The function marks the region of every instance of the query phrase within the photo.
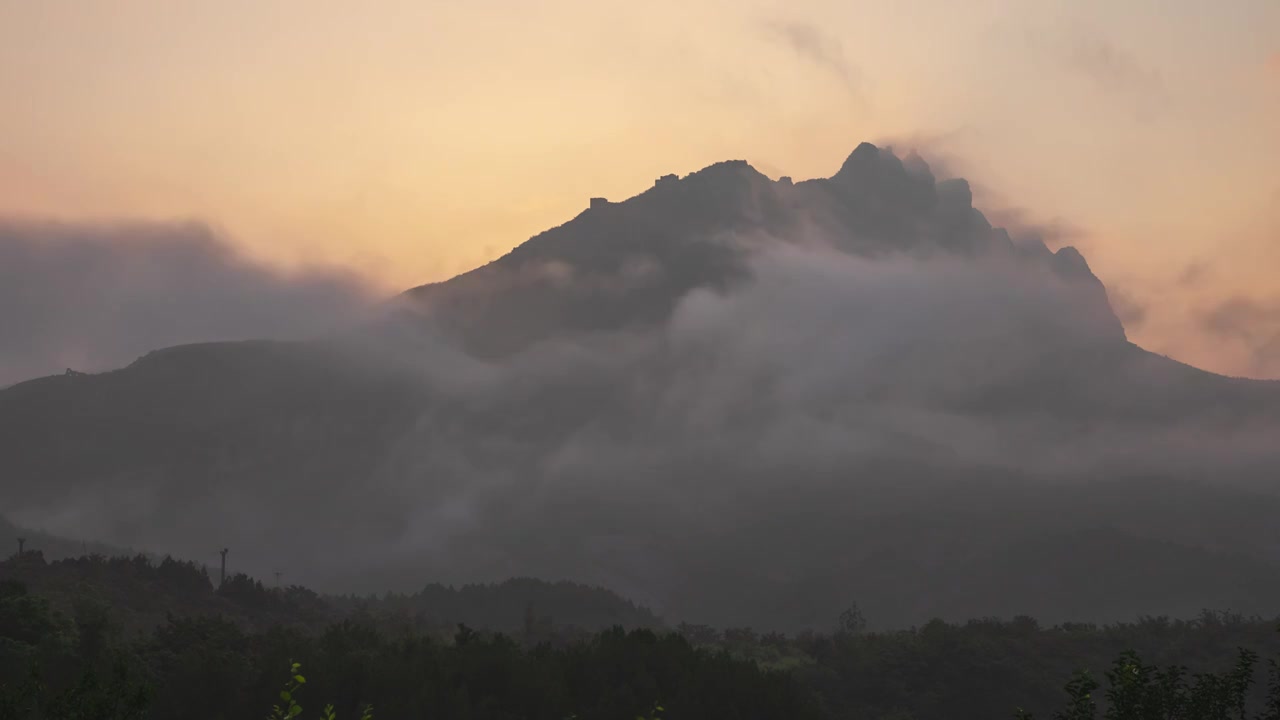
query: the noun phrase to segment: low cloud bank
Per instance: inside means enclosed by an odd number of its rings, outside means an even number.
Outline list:
[[[198,223],[45,223],[0,219],[0,387],[69,368],[86,373],[116,368],[155,348],[191,342],[256,338],[303,338],[337,327],[356,318],[372,297],[370,289],[354,276],[330,269],[283,273],[243,257],[207,227]]]

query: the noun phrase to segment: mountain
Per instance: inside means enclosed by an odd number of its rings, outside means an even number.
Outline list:
[[[659,180],[648,191],[620,203],[595,200],[578,216],[474,272],[410,290],[387,304],[376,320],[308,342],[211,343],[160,349],[113,373],[41,378],[0,391],[0,505],[21,523],[192,558],[224,546],[255,575],[283,567],[298,581],[331,592],[365,592],[532,576],[605,585],[658,610],[667,620],[786,629],[828,625],[854,600],[879,627],[1005,612],[1058,620],[1107,620],[1217,605],[1264,613],[1280,602],[1280,533],[1274,524],[1280,384],[1215,376],[1129,344],[1101,283],[1078,252],[990,227],[962,179],[936,180],[923,160],[863,143],[830,179],[774,181],[738,160]]]
[[[40,552],[41,556],[49,560],[54,560],[91,555],[114,556],[133,556],[140,554],[133,550],[85,540],[73,540],[43,532],[17,526],[0,515],[0,537],[15,540],[21,538],[23,542],[22,546],[14,545],[13,550],[21,548],[27,551]]]
[[[207,567],[166,557],[84,555],[49,561],[41,550],[30,550],[0,560],[0,578],[17,583],[50,602],[52,608],[67,617],[84,616],[87,607],[99,606],[127,636],[163,627],[170,617],[221,617],[245,629],[264,631],[281,625],[316,633],[332,622],[364,616],[384,626],[413,627],[452,638],[460,622],[474,629],[502,632],[515,637],[527,637],[535,628],[538,634],[567,636],[583,632],[597,632],[614,627],[661,629],[663,623],[650,612],[606,590],[566,582],[550,583],[532,579],[512,579],[499,584],[470,585],[459,588],[429,585],[412,594],[372,596],[322,596],[299,585],[268,586],[244,574],[231,574],[220,584],[216,568],[211,575]]]
[[[1098,333],[1118,340],[1124,332],[1105,300],[1105,291],[1073,247],[1052,253],[1039,241],[1015,245],[1006,231],[992,227],[972,205],[971,191],[963,178],[937,183],[922,160],[912,155],[908,164],[866,142],[853,152],[833,178],[796,183],[771,180],[743,161],[721,162],[682,178],[663,176],[647,191],[622,203],[598,202],[568,223],[534,237],[497,261],[448,281],[412,289],[405,294],[410,304],[464,340],[471,351],[491,355],[508,353],[552,336],[611,331],[665,322],[682,297],[699,288],[727,288],[749,276],[745,239],[802,244],[825,242],[846,253],[870,258],[894,253],[1021,256],[1083,283],[1077,310],[1091,314]]]

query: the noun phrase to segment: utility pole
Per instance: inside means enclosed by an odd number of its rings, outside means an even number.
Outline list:
[[[18,553],[20,557],[24,552],[24,546],[27,538],[20,537],[17,538],[19,546],[19,551]]]
[[[221,570],[219,588],[225,583],[226,573],[226,557],[229,551],[226,547],[220,551],[221,559]]]
[[[276,587],[279,588],[280,586],[280,579],[284,572],[276,570],[278,571],[273,571],[276,581]]]

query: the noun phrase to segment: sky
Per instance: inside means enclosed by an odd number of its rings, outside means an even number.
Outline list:
[[[685,174],[720,160],[744,159],[769,176],[829,177],[861,140],[920,150],[939,174],[965,176],[992,222],[1042,228],[1050,245],[1077,245],[1105,284],[1133,342],[1218,373],[1280,378],[1280,176],[1280,1],[928,0],[869,3],[844,0],[444,1],[226,0],[0,0],[0,218],[15,220],[204,222],[251,260],[282,269],[339,265],[390,291],[451,276],[498,257],[530,236],[576,216],[591,196],[630,197],[667,172]]]

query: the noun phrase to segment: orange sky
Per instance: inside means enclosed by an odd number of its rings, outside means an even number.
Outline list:
[[[619,199],[643,190],[660,174],[689,172],[721,159],[743,158],[769,175],[828,176],[860,140],[910,144],[975,182],[979,207],[1064,228],[1111,290],[1146,313],[1128,324],[1132,340],[1220,373],[1280,377],[1280,352],[1264,353],[1267,338],[1280,336],[1280,50],[1280,1],[1195,1],[904,0],[871,4],[846,0],[452,1],[220,0],[51,0],[0,3],[0,214],[76,218],[202,218],[217,226],[248,252],[273,263],[345,263],[392,289],[443,278],[498,256],[530,235],[573,217],[593,194]],[[1215,335],[1201,317],[1230,300],[1246,303],[1245,332]]]

